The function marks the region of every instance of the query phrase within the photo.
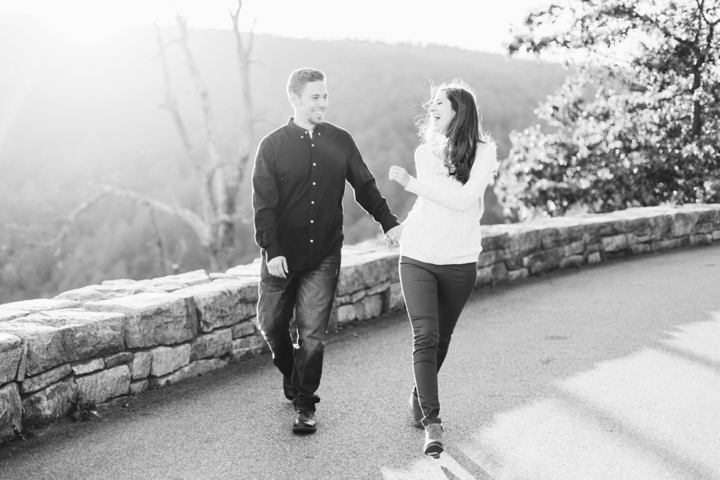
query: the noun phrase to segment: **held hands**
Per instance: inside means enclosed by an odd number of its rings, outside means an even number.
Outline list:
[[[401,167],[395,165],[390,168],[389,173],[389,179],[394,181],[406,188],[408,185],[411,177],[405,169]]]
[[[274,258],[267,262],[267,268],[269,273],[274,276],[282,278],[286,278],[286,275],[288,272],[287,262],[285,256],[279,256]]]
[[[391,250],[396,248],[399,246],[399,242],[401,238],[404,225],[398,225],[390,230],[385,234],[385,238],[386,244]]]

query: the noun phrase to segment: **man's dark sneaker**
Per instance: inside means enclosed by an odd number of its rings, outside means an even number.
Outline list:
[[[292,385],[290,377],[286,376],[283,376],[283,391],[286,398],[291,401],[293,400],[296,392],[293,386]]]
[[[314,433],[316,430],[316,423],[314,419],[314,412],[300,410],[296,412],[296,417],[294,422],[292,432],[298,434],[305,434]]]

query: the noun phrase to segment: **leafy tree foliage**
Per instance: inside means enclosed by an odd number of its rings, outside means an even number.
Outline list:
[[[638,206],[720,201],[720,72],[717,61],[720,8],[716,0],[651,0],[644,2],[625,0],[572,0],[563,5],[554,5],[528,16],[521,32],[517,32],[509,48],[511,55],[520,51],[561,54],[579,66],[562,87],[542,104],[536,113],[554,129],[546,131],[537,126],[512,135],[512,146],[508,161],[503,165],[498,192],[508,214],[520,219],[537,215],[560,215],[574,211],[604,212]]]

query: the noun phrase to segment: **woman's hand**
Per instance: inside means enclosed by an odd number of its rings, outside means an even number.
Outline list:
[[[401,184],[405,189],[408,185],[411,177],[405,169],[401,167],[395,165],[390,168],[389,173],[389,179]]]
[[[391,250],[398,247],[402,234],[403,228],[404,230],[404,225],[401,224],[389,230],[385,235],[386,244]]]

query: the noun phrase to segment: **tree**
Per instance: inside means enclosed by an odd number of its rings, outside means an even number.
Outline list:
[[[229,268],[233,259],[232,251],[235,241],[235,226],[245,170],[250,158],[253,133],[253,116],[249,77],[253,36],[252,30],[246,47],[239,29],[239,19],[243,0],[238,0],[237,10],[230,13],[232,19],[239,63],[242,89],[243,107],[238,137],[240,141],[235,158],[224,158],[216,143],[215,123],[209,93],[203,81],[188,42],[187,18],[178,15],[176,19],[180,35],[175,42],[182,50],[200,102],[205,138],[203,150],[196,149],[191,141],[171,89],[170,76],[160,29],[156,27],[157,37],[165,83],[166,97],[163,107],[168,110],[175,124],[186,151],[198,176],[201,190],[202,213],[198,214],[188,209],[157,208],[176,215],[183,219],[195,232],[209,256],[212,270]]]
[[[204,83],[189,44],[188,19],[178,14],[176,20],[179,34],[178,38],[166,44],[163,40],[160,28],[156,26],[156,37],[165,89],[165,99],[161,107],[169,113],[197,176],[201,202],[200,213],[175,203],[169,203],[115,184],[110,184],[104,181],[94,182],[97,192],[91,199],[78,205],[67,218],[60,222],[60,226],[51,233],[46,229],[23,232],[21,241],[12,242],[0,237],[0,258],[12,256],[24,248],[33,247],[53,248],[57,258],[75,222],[107,197],[123,198],[149,210],[155,239],[153,243],[157,252],[158,262],[166,273],[175,273],[177,266],[168,256],[154,212],[161,212],[178,218],[188,225],[199,240],[208,256],[211,271],[229,268],[234,260],[233,249],[236,243],[236,226],[244,176],[252,152],[251,147],[254,139],[252,102],[249,78],[254,31],[250,31],[248,44],[244,45],[243,36],[239,30],[239,20],[243,2],[238,0],[237,10],[230,12],[236,43],[242,93],[242,103],[238,133],[239,144],[234,155],[225,155],[218,145],[213,111],[208,90]],[[178,102],[172,92],[170,71],[165,51],[172,46],[179,47],[187,65],[200,106],[203,130],[203,141],[200,147],[194,145],[178,106]]]
[[[720,91],[720,72],[717,64],[719,8],[716,2],[704,0],[652,0],[645,2],[622,0],[574,0],[562,5],[555,5],[528,15],[523,28],[508,47],[510,54],[521,52],[562,54],[579,67],[558,92],[548,98],[536,112],[553,130],[548,132],[537,126],[512,135],[512,149],[500,173],[501,201],[509,215],[521,219],[537,215],[560,215],[573,210],[603,212],[637,206],[648,206],[666,203],[711,202],[720,201]]]

